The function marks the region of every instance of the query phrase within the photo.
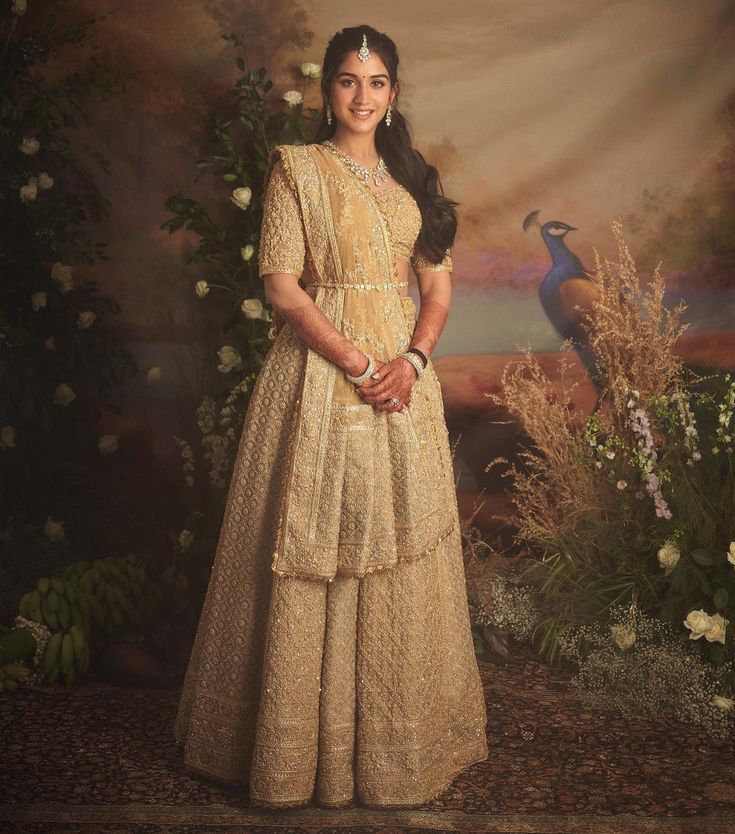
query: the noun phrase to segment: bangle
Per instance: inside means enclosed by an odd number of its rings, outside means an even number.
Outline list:
[[[425,354],[419,349],[415,347],[409,347],[408,351],[416,354],[420,357],[423,363],[424,368],[428,365],[428,360]]]
[[[407,352],[399,354],[399,358],[403,358],[410,362],[416,372],[418,378],[420,378],[424,371],[421,361],[413,352],[407,351]]]
[[[371,356],[366,354],[368,358],[368,365],[365,371],[361,374],[357,376],[350,375],[349,373],[345,372],[346,378],[351,382],[357,385],[360,385],[370,377],[376,366],[375,359]]]

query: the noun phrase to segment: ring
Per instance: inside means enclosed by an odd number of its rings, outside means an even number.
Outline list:
[[[398,405],[400,401],[398,398],[392,397],[390,400],[393,405]]]

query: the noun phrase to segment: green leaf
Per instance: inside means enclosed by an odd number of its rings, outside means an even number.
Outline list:
[[[238,179],[237,175],[230,173],[226,173],[228,174],[223,175],[223,180],[227,182],[233,182],[238,180]]]
[[[724,661],[724,652],[722,646],[717,644],[711,644],[708,648],[710,657],[716,666],[720,666]]]
[[[713,596],[713,600],[714,604],[717,609],[721,609],[725,607],[729,599],[729,595],[727,589],[723,587],[719,587]]]
[[[692,550],[691,555],[695,562],[702,565],[708,566],[713,564],[712,555],[705,549],[700,549]]]

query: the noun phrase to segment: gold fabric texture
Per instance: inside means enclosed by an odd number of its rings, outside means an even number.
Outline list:
[[[438,794],[464,767],[487,758],[486,709],[470,631],[456,493],[440,385],[431,361],[415,385],[408,412],[375,412],[334,364],[307,348],[282,320],[253,390],[240,441],[212,573],[186,675],[174,730],[189,769],[230,782],[249,783],[252,803],[285,807],[307,803],[314,792],[322,803],[337,806],[354,798],[373,806],[417,805]],[[389,217],[398,195],[374,194],[321,145],[279,146],[269,161],[259,272],[308,273],[305,289],[331,321],[360,348],[388,361],[408,347],[417,321],[414,301],[396,290],[396,251],[412,252],[416,223]]]

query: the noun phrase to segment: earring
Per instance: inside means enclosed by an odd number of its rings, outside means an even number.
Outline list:
[[[330,126],[332,122],[332,112],[329,104],[327,101],[326,108],[326,112],[327,122]]]
[[[386,113],[385,122],[387,126],[390,126],[391,122],[392,105],[389,105]]]

